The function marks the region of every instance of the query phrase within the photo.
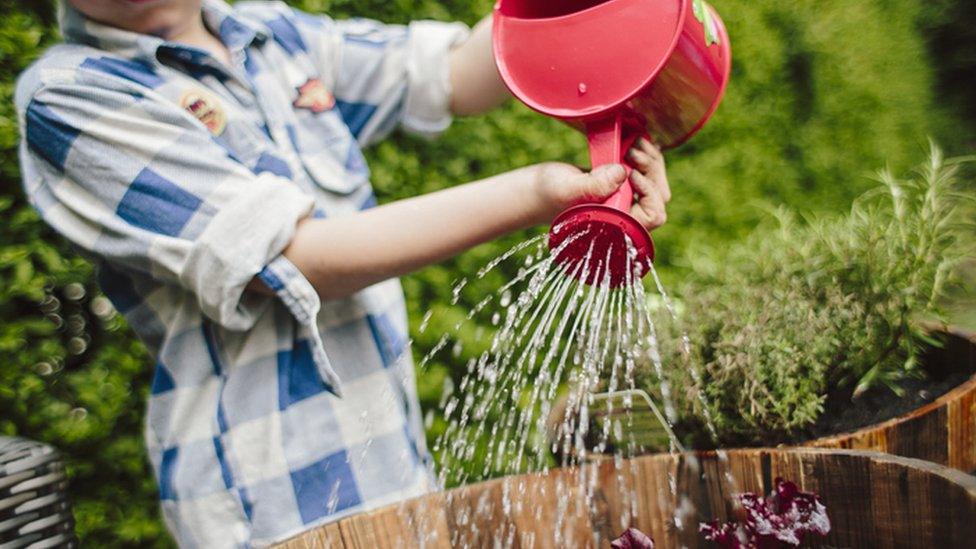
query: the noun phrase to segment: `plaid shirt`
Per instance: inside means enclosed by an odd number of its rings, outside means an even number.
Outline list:
[[[43,219],[98,262],[100,285],[157,359],[147,415],[146,437],[166,520],[181,545],[208,547],[263,545],[337,518],[427,491],[432,485],[411,362],[406,347],[407,322],[400,282],[391,279],[345,299],[321,303],[310,283],[281,255],[301,217],[348,215],[376,204],[360,147],[381,138],[399,124],[412,131],[433,136],[450,125],[447,52],[468,33],[464,25],[424,22],[392,27],[365,20],[335,21],[298,12],[280,3],[240,3],[232,8],[218,0],[204,0],[203,21],[228,48],[233,61],[228,67],[201,50],[97,24],[66,7],[61,15],[65,43],[52,48],[20,78],[16,97],[22,132],[21,158],[26,192]],[[274,291],[276,298],[244,291],[255,275]]]

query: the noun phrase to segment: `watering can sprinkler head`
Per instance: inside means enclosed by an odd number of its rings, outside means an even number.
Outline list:
[[[607,284],[612,288],[634,283],[642,278],[649,271],[654,255],[653,241],[645,228],[629,214],[602,204],[583,204],[570,208],[559,215],[553,223],[549,236],[549,247],[556,252],[556,262],[563,265],[564,271],[589,284]]]
[[[644,135],[664,149],[677,147],[701,129],[719,105],[731,71],[731,53],[728,36],[717,12],[700,0],[499,0],[494,11],[493,46],[499,72],[512,93],[535,111],[563,120],[587,134],[593,167],[620,162],[635,139]],[[655,252],[650,236],[628,212],[633,204],[633,190],[628,182],[601,204],[579,204],[557,216],[548,239],[559,263],[586,283],[603,283],[606,272],[613,287],[636,281],[648,271]]]

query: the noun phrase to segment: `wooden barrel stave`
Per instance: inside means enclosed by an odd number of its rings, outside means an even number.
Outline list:
[[[661,454],[625,461],[619,469],[608,461],[571,469],[500,479],[432,495],[347,518],[298,536],[282,545],[290,549],[324,547],[355,549],[405,547],[533,547],[538,549],[562,547],[606,547],[607,541],[631,525],[651,535],[660,547],[708,547],[698,533],[698,522],[714,518],[726,520],[733,516],[732,494],[747,491],[768,494],[778,476],[795,481],[803,490],[817,492],[828,509],[833,526],[830,536],[822,540],[808,540],[814,545],[837,547],[967,547],[976,537],[976,477],[924,461],[873,452],[815,449],[755,449],[729,451],[722,460],[719,454]],[[597,489],[592,492],[591,506],[581,505],[587,495],[579,476],[596,479]],[[629,496],[628,486],[639,486],[634,498]],[[676,496],[669,487],[672,480],[677,488]],[[506,491],[512,504],[504,504]],[[523,498],[514,497],[522,489]]]

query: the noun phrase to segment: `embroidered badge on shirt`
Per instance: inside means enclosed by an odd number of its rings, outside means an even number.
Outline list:
[[[184,92],[180,100],[181,106],[193,115],[205,125],[213,135],[220,135],[225,129],[227,120],[225,111],[219,101],[210,94],[198,89],[192,89]]]
[[[295,100],[293,104],[294,108],[305,108],[310,110],[316,114],[332,109],[335,105],[335,99],[332,94],[319,79],[311,78],[302,85],[297,88],[299,95]]]

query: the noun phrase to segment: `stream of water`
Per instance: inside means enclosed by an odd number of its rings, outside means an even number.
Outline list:
[[[490,320],[496,329],[487,350],[467,361],[466,372],[459,384],[446,384],[440,410],[447,424],[431,448],[437,459],[440,485],[448,487],[505,475],[500,512],[508,514],[525,512],[525,486],[513,475],[571,467],[582,497],[567,498],[552,527],[553,537],[541,546],[558,546],[567,524],[563,523],[593,507],[600,463],[612,459],[622,485],[629,457],[648,451],[684,451],[674,427],[677,415],[665,369],[688,366],[697,387],[701,387],[701,376],[689,359],[680,364],[664,364],[654,318],[678,319],[676,310],[652,264],[655,309],[642,281],[635,248],[627,241],[627,256],[632,261],[624,284],[613,288],[608,266],[612,248],[601,258],[591,251],[577,262],[556,262],[561,250],[586,234],[568,236],[558,249],[548,250],[544,235],[521,243],[484,266],[475,276],[477,280],[508,261],[517,261],[521,267],[516,277],[493,293],[482,298],[450,332],[443,334],[419,364],[421,370],[442,352],[460,356],[463,342],[453,336],[478,315],[494,310]],[[681,499],[674,477],[667,480],[672,494],[680,502],[673,520],[675,527],[698,523],[694,505]],[[622,495],[633,511],[611,529],[622,532],[637,511],[637,493],[631,489]],[[486,502],[463,518],[477,523],[479,513],[489,516],[500,511]],[[727,483],[727,493],[737,492],[723,453],[718,453],[724,473],[719,481]],[[658,386],[651,388],[637,384],[638,370],[652,370]],[[718,437],[706,402],[702,399],[703,422],[716,442]],[[454,284],[452,304],[457,304],[468,281],[464,279]],[[677,343],[687,359],[691,344],[684,334]],[[503,547],[511,532],[496,532]],[[420,331],[426,330],[431,314],[422,320]]]

